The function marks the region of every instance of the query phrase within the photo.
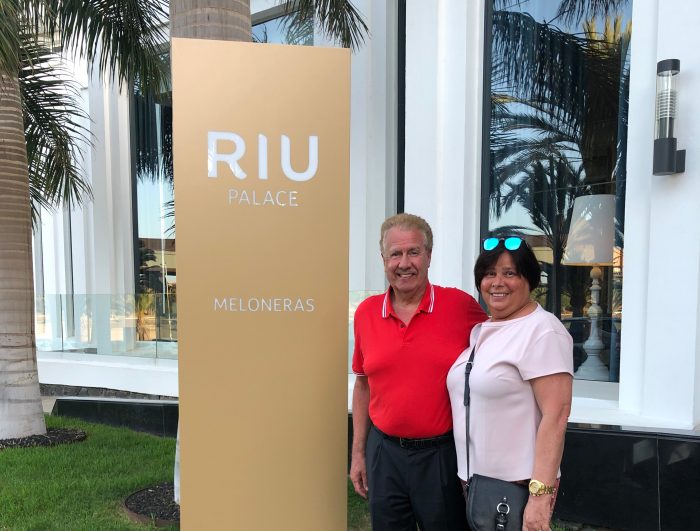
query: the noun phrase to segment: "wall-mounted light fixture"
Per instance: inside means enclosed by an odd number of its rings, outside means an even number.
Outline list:
[[[677,140],[674,135],[674,129],[677,116],[677,75],[680,70],[680,59],[668,59],[657,62],[656,101],[656,120],[653,159],[653,175],[667,175],[685,172],[685,150],[677,150]]]

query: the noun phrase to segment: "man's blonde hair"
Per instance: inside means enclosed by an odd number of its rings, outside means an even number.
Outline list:
[[[433,236],[432,231],[428,223],[422,218],[416,215],[405,213],[400,213],[386,219],[381,226],[380,242],[380,250],[383,256],[384,252],[385,234],[391,229],[396,227],[405,230],[417,230],[423,233],[424,237],[424,242],[426,250],[431,254],[433,245]]]

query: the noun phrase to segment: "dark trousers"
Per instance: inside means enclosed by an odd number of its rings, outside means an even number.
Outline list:
[[[369,432],[366,449],[366,459],[369,493],[369,506],[373,531],[415,531],[417,523],[421,531],[464,531],[468,529],[465,514],[465,503],[457,473],[456,453],[453,440],[439,446],[417,450],[401,448],[397,442],[385,438],[376,428],[372,427]]]

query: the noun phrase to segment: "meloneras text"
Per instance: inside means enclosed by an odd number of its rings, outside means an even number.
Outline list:
[[[271,297],[250,297],[246,298],[238,297],[214,297],[214,311],[243,312],[312,312],[316,310],[314,298]]]

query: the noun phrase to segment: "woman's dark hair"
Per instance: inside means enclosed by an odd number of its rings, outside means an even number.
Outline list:
[[[496,248],[490,251],[483,250],[476,261],[474,268],[474,276],[477,289],[480,289],[481,282],[485,275],[487,270],[495,264],[502,253],[506,252],[510,254],[514,263],[517,273],[523,276],[528,282],[530,291],[534,290],[539,285],[540,281],[541,270],[536,257],[530,248],[524,240],[517,250],[510,250],[506,249],[501,240]]]

